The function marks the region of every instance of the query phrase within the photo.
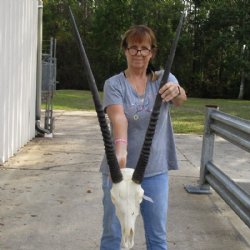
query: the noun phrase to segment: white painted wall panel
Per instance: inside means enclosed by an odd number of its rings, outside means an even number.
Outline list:
[[[0,164],[4,162],[21,148],[25,144],[35,136],[35,109],[36,87],[36,67],[37,45],[38,0],[1,0],[0,3]]]

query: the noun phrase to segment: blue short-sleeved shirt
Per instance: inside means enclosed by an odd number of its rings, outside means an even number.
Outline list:
[[[104,102],[103,100],[104,109],[110,105],[119,104],[123,106],[125,114],[128,120],[128,144],[127,167],[131,168],[135,168],[140,154],[149,122],[155,99],[159,89],[160,81],[162,77],[163,71],[159,71],[159,78],[155,81],[148,80],[146,87],[145,94],[143,97],[137,94],[128,81],[123,72],[110,78],[105,82],[104,89]],[[147,166],[146,165],[145,177],[148,177],[167,172],[169,170],[178,168],[175,145],[169,109],[171,104],[169,103],[162,103],[161,109],[151,147],[150,154]],[[105,155],[101,164],[100,171],[105,174],[109,174],[109,170],[106,158]],[[170,74],[168,81],[178,84],[178,82],[174,75]]]

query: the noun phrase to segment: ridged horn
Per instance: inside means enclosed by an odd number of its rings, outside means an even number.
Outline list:
[[[153,137],[155,132],[156,125],[159,117],[160,109],[162,103],[162,99],[161,96],[158,90],[158,93],[156,97],[153,109],[150,119],[148,127],[146,133],[144,141],[138,161],[135,170],[133,174],[132,179],[134,182],[139,184],[142,182],[149,157],[150,153],[150,149],[152,144]],[[174,59],[175,53],[179,38],[183,22],[184,16],[184,12],[183,12],[180,18],[178,26],[176,30],[176,34],[172,44],[166,65],[164,71],[162,79],[160,84],[159,89],[167,82],[170,72],[172,64]]]
[[[111,178],[113,183],[117,183],[121,182],[123,178],[116,156],[113,142],[111,136],[109,128],[106,120],[105,115],[100,99],[98,91],[94,77],[90,66],[89,61],[82,42],[76,23],[74,16],[69,5],[69,11],[70,17],[74,32],[76,40],[78,44],[83,64],[84,69],[88,79],[88,83],[92,96],[94,102],[95,108],[100,126],[101,131],[103,138],[107,160],[109,166]]]

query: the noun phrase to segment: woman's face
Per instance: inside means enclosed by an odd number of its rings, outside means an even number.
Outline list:
[[[151,45],[149,41],[135,42],[130,42],[129,40],[127,48],[125,51],[128,67],[130,67],[136,69],[141,69],[143,70],[147,68],[149,62],[152,57]]]

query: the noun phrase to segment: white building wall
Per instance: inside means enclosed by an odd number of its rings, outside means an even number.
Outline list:
[[[37,31],[38,11],[38,0],[1,0],[0,3],[0,164],[3,163],[14,154],[25,144],[35,136],[35,110],[36,86]]]

